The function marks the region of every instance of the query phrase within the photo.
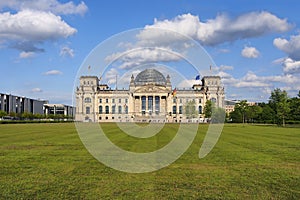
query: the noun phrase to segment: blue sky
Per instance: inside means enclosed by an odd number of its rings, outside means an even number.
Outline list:
[[[0,92],[50,100],[53,103],[60,103],[71,104],[74,82],[80,67],[87,67],[88,63],[85,59],[98,44],[119,33],[133,29],[138,28],[147,35],[148,28],[166,28],[188,36],[203,46],[214,62],[212,73],[222,76],[226,91],[226,99],[247,99],[251,101],[267,101],[272,90],[277,87],[287,90],[290,96],[295,96],[300,89],[300,19],[298,14],[300,6],[294,1],[255,1],[225,1],[221,0],[203,1],[199,0],[191,1],[162,0],[142,1],[134,0],[120,1],[112,0],[108,1],[28,0],[0,0],[0,64],[1,76]],[[157,55],[157,62],[166,65],[176,65],[178,71],[185,71],[186,83],[192,84],[194,77],[198,74],[190,69],[183,63],[177,63],[175,59],[154,49],[149,55]],[[126,71],[117,66],[112,66],[103,77],[103,81],[109,82],[113,88],[115,74],[121,77]],[[163,38],[151,36],[151,41],[155,41],[159,44],[165,44],[164,48],[169,48],[167,41]],[[138,71],[133,68],[128,67],[127,74]],[[151,58],[138,58],[144,61]],[[90,70],[98,75],[97,70]]]

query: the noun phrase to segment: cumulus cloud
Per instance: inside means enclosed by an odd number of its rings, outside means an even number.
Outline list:
[[[38,88],[35,88],[31,89],[31,92],[34,93],[38,93],[42,92],[42,89]]]
[[[62,75],[63,73],[61,71],[57,70],[51,70],[46,72],[45,71],[44,75]]]
[[[152,28],[166,29],[174,31],[188,36],[199,41],[204,45],[217,45],[226,42],[230,42],[241,39],[258,37],[264,35],[271,33],[288,31],[292,26],[288,23],[286,19],[281,19],[271,13],[263,11],[265,12],[252,12],[241,15],[235,18],[231,18],[224,14],[219,15],[214,19],[210,19],[204,22],[200,21],[199,17],[191,14],[186,14],[180,15],[171,20],[164,20],[160,21],[156,19],[154,20],[154,24],[145,26],[144,30],[138,35],[139,38],[148,41],[156,41],[161,44],[170,42],[178,38],[174,38],[174,34],[166,34],[160,31],[156,31]]]
[[[279,84],[287,86],[291,86],[294,88],[300,88],[300,80],[295,76],[291,74],[287,74],[270,76],[259,76],[254,73],[255,72],[249,71],[243,77],[239,78],[234,78],[231,74],[224,72],[220,72],[216,75],[218,75],[222,78],[222,82],[224,83],[226,87],[245,88],[251,88],[249,89],[256,88],[264,88],[264,89],[268,88],[272,88],[275,84]]]
[[[289,40],[282,38],[275,38],[273,42],[274,45],[279,49],[287,54],[291,59],[296,60],[300,60],[300,33],[299,35],[295,35],[290,37],[290,40]]]
[[[28,52],[22,51],[19,55],[19,57],[23,59],[24,58],[30,58],[35,56],[35,53],[33,52]]]
[[[87,12],[88,8],[83,1],[77,5],[73,4],[75,3],[71,1],[65,3],[61,3],[56,0],[10,0],[8,1],[0,1],[0,9],[4,8],[8,8],[19,11],[19,10],[23,10],[27,9],[44,11],[48,12],[48,11],[53,13],[56,14],[61,15],[78,14],[83,15]]]
[[[127,69],[131,68],[135,66],[142,65],[145,63],[157,62],[161,62],[176,61],[181,59],[181,56],[177,53],[173,51],[169,48],[160,48],[157,47],[153,48],[137,48],[133,50],[125,52],[120,53],[116,53],[106,57],[106,62],[122,62],[122,64],[118,67],[121,69]]]
[[[244,57],[249,58],[257,58],[260,54],[260,52],[254,47],[247,47],[247,46],[241,51],[241,55]]]
[[[71,48],[67,46],[63,46],[60,51],[60,56],[66,57],[64,56],[73,57],[74,57],[75,53],[74,55],[74,50]]]
[[[23,10],[17,13],[13,14],[6,12],[0,14],[0,40],[14,43],[10,46],[12,46],[23,51],[44,51],[35,46],[46,41],[50,41],[57,40],[61,38],[66,38],[76,33],[77,31],[62,20],[60,16],[57,16],[49,12],[38,11],[34,10]]]
[[[288,58],[284,60],[283,65],[283,69],[284,73],[289,74],[296,74],[300,73],[300,61],[294,61],[293,59],[289,58]]]

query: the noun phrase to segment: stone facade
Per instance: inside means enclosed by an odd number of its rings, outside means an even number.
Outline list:
[[[75,121],[105,122],[187,122],[191,121],[196,122],[204,122],[205,120],[203,113],[204,107],[207,100],[211,100],[219,107],[224,108],[224,89],[221,84],[221,80],[219,76],[206,76],[202,78],[202,84],[195,85],[191,88],[179,89],[181,88],[172,88],[169,76],[165,77],[158,71],[154,69],[146,69],[138,74],[135,79],[132,74],[128,89],[112,89],[106,84],[99,84],[99,80],[97,76],[84,76],[80,77],[80,84],[77,89],[76,94],[76,110]],[[187,111],[188,107],[192,107],[192,111]]]

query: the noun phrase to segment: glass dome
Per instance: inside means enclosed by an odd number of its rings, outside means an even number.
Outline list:
[[[136,76],[135,81],[134,80],[135,85],[145,85],[150,83],[151,84],[162,85],[166,85],[166,79],[162,73],[154,69],[147,69],[141,72]]]

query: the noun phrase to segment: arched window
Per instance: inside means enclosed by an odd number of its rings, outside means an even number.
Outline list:
[[[103,113],[103,109],[102,106],[99,106],[99,114],[102,114]]]
[[[214,103],[216,103],[216,98],[211,98],[211,101]]]
[[[109,114],[109,106],[107,106],[109,105],[105,106],[105,114]]]
[[[198,108],[198,113],[201,114],[202,114],[202,106],[200,104]]]
[[[116,106],[114,104],[112,107],[112,114],[115,114],[116,110]]]
[[[125,109],[125,113],[128,114],[128,106],[126,104]]]
[[[182,114],[183,112],[183,106],[179,106],[179,114]]]
[[[91,103],[91,98],[87,97],[84,99],[85,104],[86,103]]]

